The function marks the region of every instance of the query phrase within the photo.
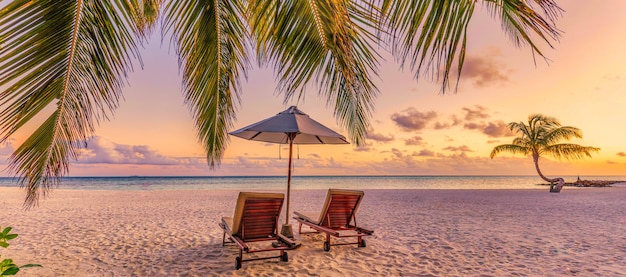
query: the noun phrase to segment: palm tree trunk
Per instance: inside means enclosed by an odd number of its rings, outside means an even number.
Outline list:
[[[538,154],[533,154],[533,159],[535,166],[537,172],[542,179],[548,182],[550,182],[550,192],[560,192],[560,191],[564,185],[564,181],[563,178],[558,178],[550,179],[543,175],[540,169],[538,164],[539,156]],[[557,183],[556,185],[555,187],[555,183]]]
[[[536,170],[540,177],[544,180],[548,182],[552,183],[556,181],[556,179],[550,179],[543,175],[540,169],[538,164],[539,156],[538,154],[533,154],[533,159]]]

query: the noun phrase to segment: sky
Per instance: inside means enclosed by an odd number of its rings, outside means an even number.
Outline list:
[[[534,58],[529,47],[516,48],[501,30],[500,23],[478,5],[469,30],[466,61],[458,90],[442,94],[439,83],[423,77],[417,82],[409,70],[403,70],[388,55],[381,65],[379,75],[375,82],[380,91],[365,145],[301,145],[296,148],[293,175],[536,175],[531,157],[500,155],[491,160],[489,155],[494,146],[512,142],[514,136],[506,127],[506,123],[526,121],[530,114],[539,113],[559,119],[563,125],[582,129],[584,137],[569,142],[602,149],[586,160],[559,160],[543,156],[539,163],[543,173],[549,177],[567,176],[626,175],[626,129],[624,125],[626,101],[626,24],[626,0],[585,1],[556,1],[565,11],[556,24],[563,34],[553,48],[540,44],[549,61]],[[282,146],[232,137],[220,166],[212,170],[208,167],[202,146],[198,143],[192,118],[183,98],[181,77],[174,49],[156,32],[142,51],[143,68],[137,66],[129,77],[122,102],[109,121],[101,122],[79,159],[71,164],[69,176],[195,176],[286,175],[288,149]],[[272,68],[254,68],[249,71],[247,80],[242,80],[243,87],[234,130],[272,116],[294,104],[317,121],[342,134],[347,135],[332,116],[333,112],[318,95],[315,87],[308,88],[304,101],[283,103],[283,96],[275,93],[276,84]],[[0,146],[0,176],[13,176],[6,170],[8,157],[30,133],[21,131]]]

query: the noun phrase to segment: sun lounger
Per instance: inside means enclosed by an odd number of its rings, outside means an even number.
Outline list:
[[[235,268],[240,269],[244,261],[248,261],[275,258],[280,258],[281,261],[288,261],[288,254],[284,251],[289,249],[294,245],[294,241],[278,233],[278,220],[282,207],[285,194],[268,193],[240,192],[233,217],[223,217],[219,225],[223,230],[223,246],[226,242],[226,236],[228,236],[230,242],[236,243],[239,247],[239,255],[236,259]],[[243,253],[265,252],[263,251],[281,251],[279,256],[264,257],[254,258],[246,260],[243,259]],[[277,241],[277,243],[273,243],[266,248],[251,248],[248,243],[269,240]]]
[[[356,244],[360,247],[366,247],[365,240],[361,237],[372,235],[373,231],[358,227],[356,219],[356,213],[360,203],[364,195],[363,191],[346,190],[330,189],[327,194],[326,200],[321,212],[317,214],[294,212],[296,216],[293,218],[299,222],[299,234],[307,234],[302,232],[302,224],[307,226],[317,231],[308,233],[314,233],[321,232],[326,234],[326,240],[324,243],[324,250],[329,252],[331,244],[331,236],[339,238],[356,237],[358,242],[348,243],[337,243],[331,245],[339,245]]]

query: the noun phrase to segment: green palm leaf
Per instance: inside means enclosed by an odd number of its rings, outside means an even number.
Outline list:
[[[36,204],[40,190],[45,195],[48,189],[58,182],[58,178],[66,174],[70,160],[76,158],[79,150],[94,131],[94,124],[106,117],[108,113],[117,107],[124,78],[132,67],[131,60],[139,55],[136,45],[136,23],[133,19],[133,6],[125,2],[89,1],[12,1],[0,11],[0,40],[3,44],[0,54],[0,85],[9,87],[0,93],[3,108],[0,114],[1,137],[3,141],[30,122],[39,118],[47,118],[11,156],[9,169],[20,177],[22,187],[26,185],[28,193],[25,206]]]
[[[251,0],[249,4],[250,24],[258,46],[261,59],[273,62],[279,79],[278,90],[284,93],[286,102],[297,94],[298,99],[302,99],[307,86],[315,77],[315,82],[321,87],[320,94],[327,98],[327,104],[334,108],[334,114],[342,126],[348,130],[350,139],[358,145],[363,142],[369,122],[378,90],[372,81],[378,65],[378,55],[370,44],[377,40],[372,32],[378,24],[378,10],[363,1],[291,0],[279,1],[280,5],[276,5],[277,1],[271,0]]]
[[[245,74],[248,64],[245,43],[248,36],[244,19],[244,10],[240,1],[217,0],[215,1],[171,1],[167,7],[167,12],[165,22],[165,31],[172,33],[173,41],[177,46],[183,73],[185,95],[186,101],[193,115],[198,132],[198,138],[206,150],[207,160],[211,167],[218,165],[228,142],[228,130],[232,128],[235,117],[235,101],[239,101],[239,72]]]
[[[161,7],[163,0],[146,0],[140,1],[134,0],[130,0],[131,9],[133,17],[133,21],[137,27],[137,31],[141,34],[145,36],[152,30],[160,14]]]
[[[457,86],[462,70],[466,51],[467,31],[477,0],[416,0],[404,1],[382,0],[382,8],[390,34],[389,41],[393,47],[394,56],[400,61],[403,67],[408,62],[417,80],[422,74],[429,75],[434,79],[441,80],[443,93],[449,86],[449,76],[453,69],[453,64],[456,59]],[[559,32],[554,25],[554,20],[560,15],[561,9],[551,0],[522,1],[516,0],[483,0],[482,3],[487,6],[494,16],[500,18],[503,29],[517,46],[529,45],[535,54],[544,56],[532,38],[534,34],[551,47],[550,41],[558,39]],[[530,1],[541,8],[541,13],[537,12],[528,5]]]
[[[491,159],[492,158],[499,154],[499,153],[506,152],[517,154],[527,155],[531,153],[531,148],[524,146],[526,145],[512,144],[503,144],[505,145],[501,145],[494,147],[494,148],[490,154]]]
[[[555,145],[550,145],[545,148],[544,152],[549,154],[554,157],[558,159],[582,159],[588,157],[592,157],[590,152],[596,152],[600,150],[600,148],[582,146],[574,144],[553,144]]]
[[[240,90],[240,74],[246,75],[250,48],[246,45],[250,33],[256,45],[256,53],[261,64],[271,63],[276,69],[279,92],[284,93],[285,101],[296,98],[303,101],[307,87],[315,83],[342,126],[348,130],[350,139],[358,145],[362,143],[368,128],[378,90],[372,81],[376,76],[380,57],[374,47],[385,48],[388,41],[395,57],[404,64],[409,63],[417,76],[430,72],[438,76],[441,69],[445,90],[455,59],[457,72],[462,71],[467,37],[466,30],[476,4],[474,0],[355,1],[351,0],[258,0],[170,1],[162,11],[162,0],[65,1],[49,0],[36,1],[14,0],[4,4],[0,11],[0,104],[0,142],[7,140],[10,136],[33,125],[38,127],[12,155],[10,168],[28,189],[26,206],[35,204],[41,191],[44,195],[67,172],[69,164],[93,133],[95,124],[104,119],[117,107],[124,79],[132,67],[132,61],[139,57],[138,46],[164,11],[164,32],[170,35],[180,57],[186,101],[193,115],[200,140],[207,152],[207,161],[211,167],[218,165],[228,142],[227,132],[232,126]],[[482,0],[501,20],[504,28],[518,45],[528,44],[537,54],[542,55],[532,37],[548,42],[559,37],[553,23],[561,10],[550,0],[521,1],[515,0]],[[526,139],[548,141],[561,138],[566,134],[548,134],[538,126],[518,126],[529,135]],[[389,36],[383,43],[379,37]],[[528,3],[538,7],[537,12]]]

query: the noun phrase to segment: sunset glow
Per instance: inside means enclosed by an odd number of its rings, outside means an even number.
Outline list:
[[[583,131],[585,137],[572,143],[602,148],[600,152],[585,160],[559,161],[547,156],[539,161],[545,175],[622,175],[626,173],[626,152],[623,108],[626,104],[626,38],[623,34],[626,27],[626,1],[610,0],[599,5],[594,2],[559,1],[565,11],[557,24],[562,32],[561,40],[551,49],[546,45],[540,45],[550,61],[534,60],[530,48],[516,48],[501,31],[498,21],[490,17],[482,7],[477,10],[470,31],[466,60],[458,89],[441,94],[440,82],[423,77],[417,82],[409,69],[404,70],[388,55],[375,82],[380,91],[367,140],[364,145],[302,145],[296,148],[294,175],[535,175],[535,170],[530,157],[502,155],[490,160],[489,153],[495,145],[512,142],[513,136],[505,126],[511,121],[525,121],[529,114],[539,113],[558,118],[563,125],[574,126]],[[110,120],[101,123],[88,147],[70,169],[70,176],[183,175],[205,176],[256,175],[283,175],[287,172],[287,146],[250,141],[232,137],[221,165],[213,170],[207,166],[204,151],[197,141],[192,118],[184,102],[181,90],[181,78],[174,50],[155,33],[143,52],[143,70],[137,63],[134,73],[129,76],[122,103]],[[254,68],[243,82],[243,93],[234,130],[271,116],[293,105],[328,127],[346,136],[346,131],[339,128],[330,109],[318,95],[316,87],[309,87],[304,101],[283,103],[283,96],[275,93],[276,82],[271,68]],[[33,130],[23,130],[0,146],[0,168],[7,168],[7,158]],[[3,170],[1,176],[10,176],[10,172]]]

